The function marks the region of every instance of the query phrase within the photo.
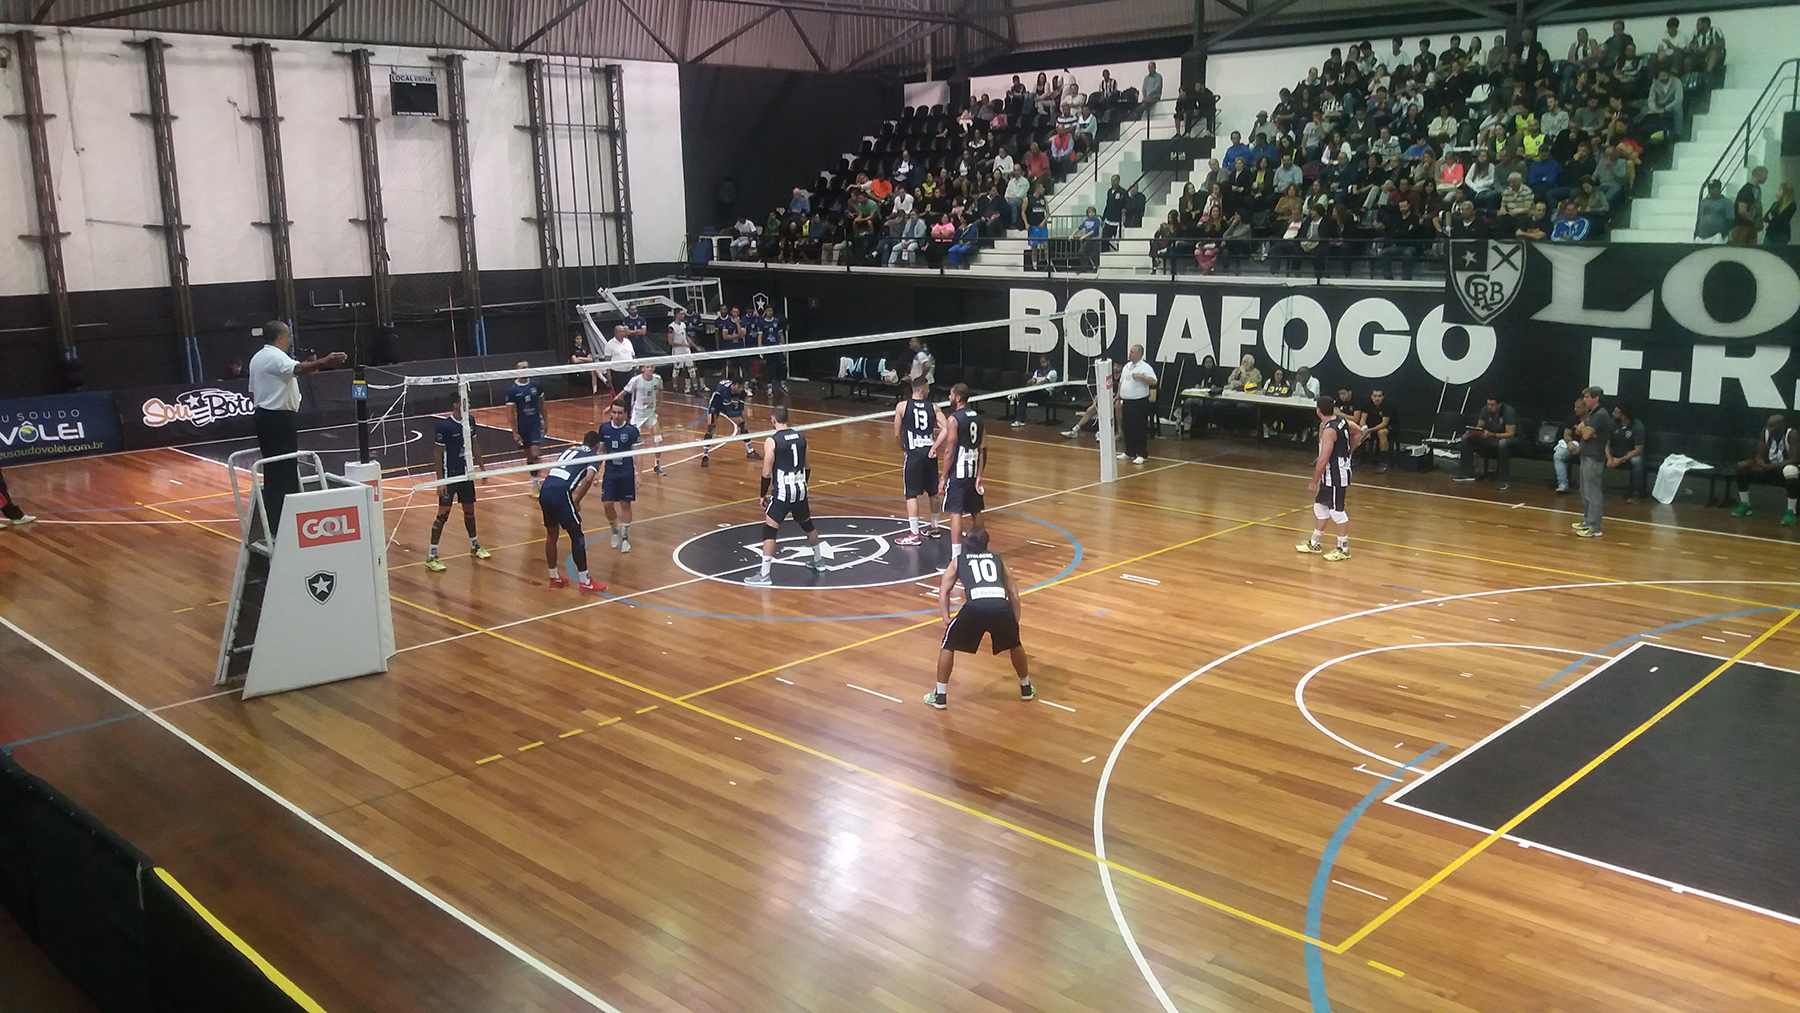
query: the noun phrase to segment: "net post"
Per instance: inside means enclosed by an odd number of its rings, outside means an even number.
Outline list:
[[[1109,484],[1117,481],[1117,462],[1115,456],[1115,400],[1116,393],[1111,360],[1104,355],[1095,359],[1093,368],[1097,371],[1095,389],[1100,457],[1100,482]]]
[[[465,473],[472,482],[476,469],[476,464],[469,398],[469,380],[459,375],[457,382],[459,419],[463,433],[463,452],[465,459]]]

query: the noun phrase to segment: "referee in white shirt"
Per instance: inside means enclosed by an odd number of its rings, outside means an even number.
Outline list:
[[[289,327],[281,321],[271,321],[260,328],[264,345],[250,360],[247,371],[251,397],[255,404],[254,424],[260,454],[263,459],[297,453],[298,411],[302,399],[296,377],[327,367],[345,364],[347,356],[340,351],[298,362],[289,353],[292,339]],[[271,536],[277,529],[285,497],[301,489],[297,461],[289,460],[267,466],[264,470],[264,498]]]
[[[1141,344],[1131,346],[1128,353],[1129,360],[1122,369],[1118,383],[1118,394],[1122,408],[1122,428],[1125,451],[1116,455],[1120,460],[1130,458],[1135,464],[1144,465],[1147,455],[1148,426],[1153,403],[1153,396],[1158,380],[1155,369],[1143,360],[1144,348]]]

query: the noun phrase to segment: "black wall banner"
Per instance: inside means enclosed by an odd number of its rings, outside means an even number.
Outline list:
[[[1117,360],[1135,343],[1161,371],[1164,403],[1197,376],[1197,360],[1209,354],[1228,369],[1246,352],[1264,369],[1310,367],[1327,393],[1346,383],[1360,395],[1379,385],[1397,406],[1408,433],[1424,433],[1439,410],[1473,412],[1491,392],[1532,420],[1561,420],[1580,388],[1597,383],[1611,399],[1627,400],[1654,432],[1739,437],[1753,434],[1767,414],[1791,407],[1800,368],[1793,360],[1800,282],[1789,254],[1742,247],[1633,246],[1583,247],[1490,243],[1475,266],[1461,266],[1447,289],[1408,285],[1334,284],[1253,276],[1231,281],[1106,280],[958,275],[718,270],[729,302],[764,292],[788,315],[795,340],[866,334],[976,320],[1044,316],[1045,321],[934,343],[940,361],[1023,371],[1040,351],[1060,362],[1065,342],[1074,363],[1103,352]],[[836,366],[832,362],[796,362],[796,375],[825,376]]]
[[[100,391],[43,396],[0,401],[0,464],[14,464],[80,454],[117,451],[123,448],[113,392]]]
[[[132,449],[188,444],[195,442],[249,437],[254,435],[254,404],[247,393],[247,380],[238,379],[191,385],[160,386],[119,392],[119,415],[126,445]]]
[[[1453,250],[1445,302],[1447,318],[1490,326],[1500,334],[1505,357],[1519,379],[1560,391],[1591,384],[1635,405],[1652,429],[1735,437],[1752,435],[1766,415],[1791,409],[1800,393],[1800,366],[1793,353],[1800,334],[1800,248],[1782,247],[1622,244],[1591,246],[1489,241]]]

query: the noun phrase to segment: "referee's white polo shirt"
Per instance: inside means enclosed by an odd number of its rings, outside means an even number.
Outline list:
[[[1125,400],[1143,400],[1150,396],[1150,384],[1155,378],[1154,369],[1145,361],[1141,360],[1136,363],[1126,362],[1119,379],[1118,389],[1120,397]]]
[[[298,362],[274,344],[265,344],[250,360],[247,371],[251,397],[258,409],[297,412],[301,402],[301,395],[295,373]]]

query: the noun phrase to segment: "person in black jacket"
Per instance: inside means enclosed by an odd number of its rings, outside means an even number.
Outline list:
[[[1436,234],[1430,223],[1421,221],[1414,213],[1410,202],[1402,200],[1377,219],[1377,229],[1384,243],[1380,254],[1384,279],[1391,280],[1394,260],[1402,261],[1402,275],[1405,280],[1413,280],[1417,262],[1424,252],[1424,247]]]
[[[1112,174],[1110,184],[1105,194],[1101,238],[1108,240],[1116,239],[1122,229],[1129,194],[1121,185],[1121,180],[1119,174]]]

